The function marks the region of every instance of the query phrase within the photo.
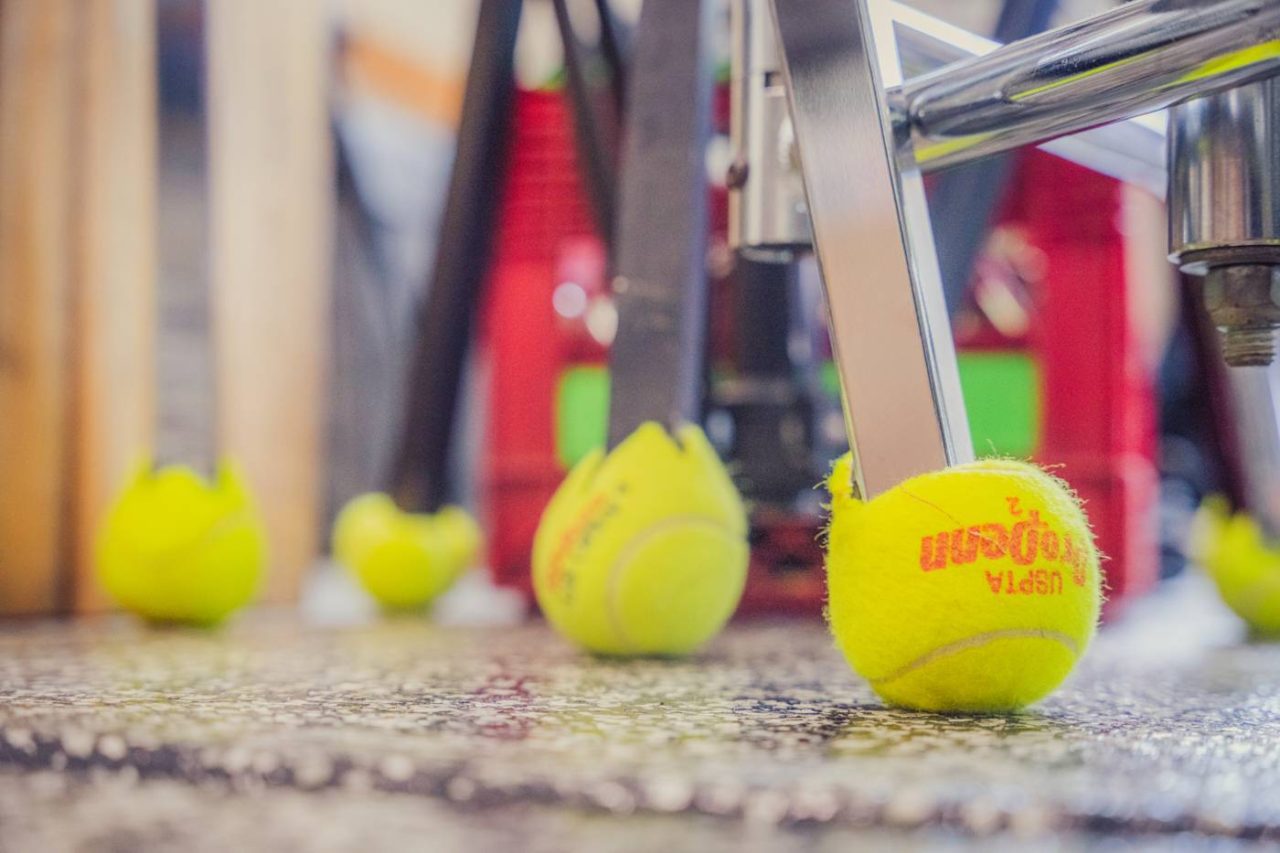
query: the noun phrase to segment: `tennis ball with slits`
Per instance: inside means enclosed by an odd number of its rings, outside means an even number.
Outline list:
[[[1259,636],[1280,637],[1280,549],[1266,538],[1260,525],[1246,513],[1232,514],[1224,502],[1212,499],[1205,502],[1197,515],[1192,545],[1192,555],[1204,568],[1213,580],[1223,601]]]
[[[855,670],[891,705],[928,711],[1009,712],[1043,699],[1066,678],[1094,636],[1100,609],[1099,559],[1086,517],[1075,495],[1060,481],[1031,464],[1008,460],[985,460],[915,477],[863,503],[852,495],[850,458],[839,460],[831,475],[832,515],[828,546],[829,619],[837,644]]]
[[[152,622],[214,625],[251,600],[263,575],[266,554],[264,525],[236,466],[224,462],[211,483],[189,468],[175,465],[156,470],[141,465],[105,517],[97,542],[97,566],[102,585],[120,605]]]
[[[699,428],[686,425],[673,436],[656,423],[646,423],[608,454],[596,449],[575,466],[548,505],[535,538],[532,579],[543,614],[562,633],[592,652],[610,655],[682,655],[695,650],[720,630],[737,606],[745,581],[748,556],[746,515],[743,504],[721,461]]]
[[[337,516],[333,533],[333,551],[335,558],[347,568],[382,608],[393,611],[421,609],[429,604],[449,587],[476,560],[481,543],[480,527],[465,511],[457,507],[445,507],[437,513],[403,512],[387,494],[371,493],[352,499]]]

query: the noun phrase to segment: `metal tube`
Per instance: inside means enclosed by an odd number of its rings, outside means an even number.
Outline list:
[[[1243,366],[1270,364],[1275,354],[1275,330],[1280,327],[1280,170],[1274,168],[1280,157],[1280,79],[1273,78],[1193,100],[1171,110],[1169,196],[1171,257],[1185,273],[1204,276],[1202,292],[1207,311],[1223,334],[1222,351],[1228,365]]]
[[[731,6],[733,28],[732,45],[731,123],[735,157],[728,176],[731,245],[753,258],[784,259],[812,244],[801,179],[795,163],[791,123],[780,81],[780,61],[776,49],[777,36],[763,0],[736,0]],[[1115,179],[1133,183],[1162,198],[1166,188],[1165,114],[1160,113],[1117,122],[1048,141],[1041,146],[1051,153]],[[954,63],[987,55],[1003,47],[999,42],[975,34],[893,0],[887,4],[893,23],[899,58],[883,71],[910,79]],[[922,167],[926,172],[936,164],[924,163]]]
[[[1203,275],[1223,247],[1257,250],[1252,259],[1280,263],[1280,158],[1280,79],[1271,79],[1178,105],[1171,113],[1170,144],[1170,245],[1172,258],[1185,272]]]
[[[799,170],[776,36],[767,0],[739,0],[731,5],[732,26],[731,135],[735,153],[726,181],[729,188],[729,234],[732,245],[748,257],[760,260],[785,260],[795,252],[807,248],[812,241],[802,179]]]
[[[1162,198],[1166,190],[1166,115],[1159,112],[1105,125],[1042,143],[1040,147],[1052,154],[1110,177],[1136,185]],[[898,2],[890,2],[903,78],[910,80],[951,64],[992,53],[1004,46],[999,42],[970,32]],[[919,164],[927,173],[933,165]]]
[[[1135,0],[1108,13],[995,50],[985,56],[949,66],[911,81],[889,93],[900,146],[925,170],[938,169],[1168,107],[1192,97],[1218,91],[1280,72],[1280,4],[1272,0]]]

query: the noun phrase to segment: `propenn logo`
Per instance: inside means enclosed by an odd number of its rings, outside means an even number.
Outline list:
[[[942,531],[922,537],[920,544],[920,566],[923,571],[930,572],[976,563],[980,560],[1009,562],[1016,566],[1029,566],[1039,563],[1058,562],[1072,568],[1072,580],[1080,587],[1087,581],[1085,543],[1077,543],[1069,533],[1059,533],[1042,520],[1038,510],[1028,510],[1024,519],[1010,525],[995,521]]]

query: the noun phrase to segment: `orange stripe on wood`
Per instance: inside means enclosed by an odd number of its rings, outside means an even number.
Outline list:
[[[451,126],[457,125],[461,111],[464,83],[461,77],[436,70],[386,47],[372,39],[355,34],[344,40],[343,69],[349,80],[358,88],[362,87],[432,121]]]

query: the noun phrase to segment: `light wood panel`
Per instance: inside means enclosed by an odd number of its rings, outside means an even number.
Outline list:
[[[71,0],[0,0],[0,485],[0,614],[50,613],[66,603],[65,584],[60,584],[64,553],[61,529],[68,506],[64,459],[68,420],[67,344],[68,270],[66,241],[70,195],[69,120],[71,115],[73,52]]]
[[[314,0],[280,0],[276,2],[213,2],[206,5],[213,323],[216,358],[219,450],[242,463],[263,507],[270,534],[272,567],[265,598],[271,602],[295,598],[303,571],[317,556],[322,447],[322,387],[325,367],[332,210],[332,172],[326,99],[329,80],[327,4]]]
[[[75,169],[73,303],[73,432],[71,448],[72,523],[68,532],[73,548],[69,559],[74,568],[73,606],[80,612],[102,609],[107,604],[93,574],[93,541],[104,512],[133,466],[150,452],[154,440],[155,404],[157,137],[155,0],[80,0],[76,15],[77,74],[76,127],[73,155]]]

